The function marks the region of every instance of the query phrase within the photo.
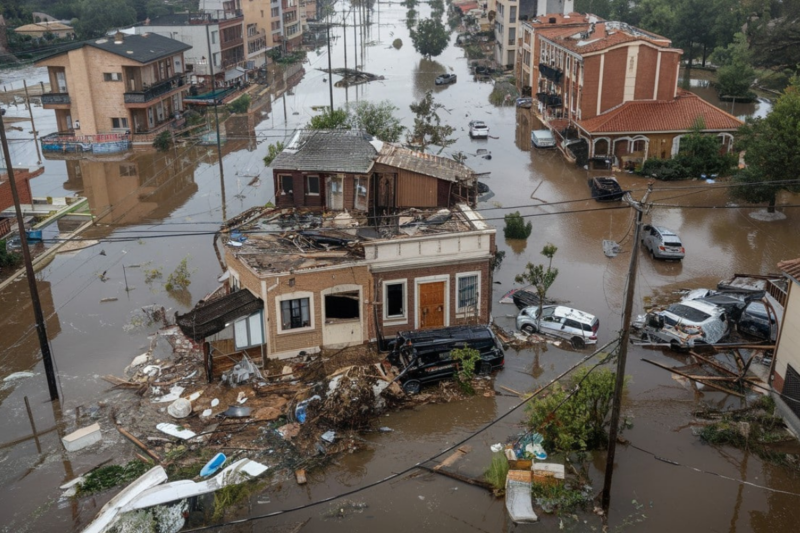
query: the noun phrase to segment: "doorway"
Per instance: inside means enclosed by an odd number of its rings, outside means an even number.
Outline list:
[[[445,314],[446,304],[446,281],[438,281],[436,282],[420,283],[418,286],[418,314],[419,328],[423,329],[440,328],[445,326],[446,318]]]

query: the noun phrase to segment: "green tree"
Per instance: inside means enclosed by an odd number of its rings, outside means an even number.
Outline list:
[[[398,142],[405,128],[401,125],[399,120],[394,115],[394,111],[399,110],[390,101],[386,100],[376,103],[362,100],[351,108],[350,123],[353,128],[361,129],[373,136],[385,142]]]
[[[451,351],[451,356],[457,365],[457,369],[455,373],[455,378],[461,389],[468,394],[474,394],[475,391],[472,385],[472,380],[475,374],[476,367],[481,360],[480,353],[477,349],[466,347],[455,349]]]
[[[125,0],[81,0],[76,31],[81,39],[90,39],[102,36],[108,31],[114,29],[132,25],[136,22],[136,10]]]
[[[800,26],[797,21],[800,16],[800,2],[795,0],[782,2],[755,1],[751,0],[748,4],[751,8],[746,12],[749,14],[746,31],[753,55],[754,65],[778,70],[787,68],[795,70],[800,62]]]
[[[543,438],[543,447],[549,452],[568,452],[591,450],[604,447],[608,440],[607,429],[610,422],[609,417],[615,385],[615,373],[602,367],[594,370],[584,367],[575,371],[570,378],[566,388],[558,382],[546,397],[534,400],[527,409],[529,417],[528,424],[530,430],[540,433]]]
[[[319,130],[349,129],[349,119],[347,111],[343,109],[339,109],[331,110],[326,108],[322,114],[314,116],[306,126],[306,129]]]
[[[429,144],[441,147],[437,153],[441,153],[446,147],[456,142],[456,138],[450,138],[456,129],[448,125],[442,123],[438,113],[445,106],[434,101],[431,91],[428,91],[422,101],[411,104],[410,108],[414,115],[414,129],[407,138],[407,142],[420,151],[425,152]]]
[[[679,0],[677,4],[673,28],[668,36],[674,40],[676,45],[685,48],[685,57],[689,62],[688,67],[691,68],[695,53],[695,45],[700,47],[703,67],[705,65],[706,59],[716,45],[716,39],[709,27],[709,21],[715,20],[716,12],[714,3],[708,0]]]
[[[527,239],[530,235],[532,231],[532,223],[530,222],[525,223],[524,219],[518,211],[507,214],[504,217],[505,224],[504,229],[504,237],[507,239]]]
[[[283,142],[278,142],[267,146],[268,152],[263,159],[265,166],[270,166],[276,157],[283,151],[285,147]]]
[[[543,264],[535,265],[529,262],[526,266],[525,271],[514,278],[517,283],[526,283],[533,286],[536,290],[539,301],[539,312],[538,316],[541,316],[543,307],[547,292],[557,278],[559,272],[557,268],[552,268],[552,260],[558,248],[554,245],[549,243],[545,245],[540,253],[549,259],[546,270]]]
[[[709,176],[713,174],[725,174],[736,164],[736,156],[732,154],[722,153],[719,136],[712,134],[702,133],[706,126],[701,117],[696,122],[689,134],[684,136],[680,140],[680,151],[675,158],[677,163],[686,170],[688,177],[700,177],[704,175]]]
[[[163,131],[154,138],[152,145],[157,151],[162,152],[168,151],[173,145],[172,136],[170,131]]]
[[[778,193],[784,190],[792,192],[800,192],[800,184],[797,177],[797,170],[800,166],[800,79],[795,77],[782,95],[776,102],[771,112],[764,118],[750,119],[739,129],[737,147],[745,151],[744,159],[747,167],[734,176],[733,183],[742,186],[730,188],[732,198],[750,203],[768,203],[768,212],[774,212]]]
[[[251,102],[251,98],[249,94],[244,94],[226,106],[229,111],[234,114],[239,113],[246,113],[249,108]]]
[[[5,268],[13,268],[21,262],[22,258],[20,254],[15,253],[7,251],[7,247],[6,240],[0,239],[0,269]]]
[[[428,58],[438,56],[447,48],[449,39],[449,33],[441,21],[436,19],[426,19],[418,22],[416,29],[411,30],[410,34],[414,48],[419,53]]]
[[[751,60],[751,55],[746,37],[742,32],[734,35],[734,41],[725,47],[717,47],[711,56],[711,60],[718,65],[722,65],[717,71],[717,87],[720,94],[724,96],[748,97],[752,94],[750,89],[756,77],[755,71],[750,64]]]

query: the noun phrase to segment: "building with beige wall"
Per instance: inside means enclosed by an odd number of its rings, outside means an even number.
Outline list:
[[[788,281],[788,294],[780,323],[774,358],[774,366],[772,376],[772,387],[777,408],[795,434],[800,436],[800,258],[781,262],[777,265]]]
[[[177,120],[176,116],[183,111],[183,97],[186,92],[184,52],[189,49],[189,45],[156,34],[128,35],[118,33],[112,37],[77,43],[37,61],[36,66],[47,66],[51,91],[42,95],[43,108],[55,110],[58,134],[67,140],[71,135],[75,141],[90,145],[103,142],[105,135],[111,138],[133,134],[133,142],[151,143],[154,135],[168,128]]]

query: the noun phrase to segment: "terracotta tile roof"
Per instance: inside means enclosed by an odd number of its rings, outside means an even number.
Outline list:
[[[800,258],[791,260],[787,260],[779,262],[777,266],[781,271],[792,278],[795,282],[800,283]]]
[[[585,131],[593,134],[602,133],[674,132],[690,130],[698,116],[705,120],[705,130],[714,131],[725,131],[734,130],[743,124],[740,120],[688,91],[679,91],[677,98],[669,101],[629,101],[610,111],[593,118],[578,122]]]
[[[549,28],[536,28],[537,33],[578,54],[586,54],[595,52],[628,42],[641,41],[647,42],[659,47],[666,48],[671,48],[671,41],[664,37],[617,21],[601,21],[594,24],[586,23],[574,26],[564,26]]]

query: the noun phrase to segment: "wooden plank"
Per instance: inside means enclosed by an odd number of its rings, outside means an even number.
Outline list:
[[[442,468],[451,466],[455,463],[465,455],[471,451],[471,446],[466,445],[461,447],[460,447],[443,461],[434,467],[433,470],[436,471],[440,470]]]
[[[160,457],[149,449],[147,446],[129,432],[119,425],[116,426],[116,427],[120,433],[124,436],[134,444],[143,450],[149,456],[155,460],[158,465],[162,464],[162,461]]]
[[[305,469],[299,469],[295,471],[295,473],[296,479],[298,484],[302,485],[307,483],[306,473]]]
[[[692,380],[714,389],[743,398],[745,397],[744,395],[716,385],[695,378],[689,375],[662,364],[646,359],[642,358],[641,360],[647,362],[656,366],[664,369]]]
[[[457,473],[442,469],[438,470],[424,465],[419,465],[419,467],[430,472],[438,474],[458,480],[468,484],[484,488],[490,491],[494,491],[494,487],[489,483],[483,480],[471,478]]]

